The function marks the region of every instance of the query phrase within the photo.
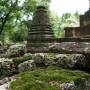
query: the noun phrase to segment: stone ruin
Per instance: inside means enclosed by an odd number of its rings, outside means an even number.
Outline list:
[[[28,41],[27,39],[28,45],[27,43],[28,52],[35,52],[48,51],[47,47],[49,47],[47,46],[51,44],[49,43],[48,42],[52,39],[54,39],[54,34],[51,27],[50,18],[49,20],[47,9],[43,6],[38,6],[36,12],[35,11],[32,23],[32,27],[30,31],[29,30]]]
[[[37,9],[35,13],[34,12],[34,17],[33,18],[31,31],[29,31],[29,40],[32,40],[30,41],[35,40],[36,40],[38,36],[38,40],[40,41],[42,39],[46,39],[53,38],[54,37],[51,26],[50,21],[48,15],[47,9],[45,7],[41,6],[40,6],[38,7],[37,8]]]
[[[47,8],[46,8],[43,6],[38,6],[35,13],[34,14],[33,20],[32,23],[32,27],[29,32],[28,34],[27,47],[27,52],[35,53],[39,53],[40,51],[40,53],[45,52],[45,53],[49,52],[54,53],[52,52],[59,53],[78,53],[83,54],[81,53],[85,54],[90,53],[90,42],[89,44],[90,38],[88,37],[89,38],[85,38],[86,36],[90,35],[89,26],[90,25],[87,20],[90,20],[86,18],[90,18],[90,9],[88,12],[87,11],[85,15],[81,16],[80,15],[81,27],[75,27],[75,28],[73,27],[65,28],[65,33],[66,37],[64,38],[56,38],[55,39],[54,34],[52,30],[50,21],[48,13]],[[82,38],[80,37],[84,36],[84,38]],[[86,22],[87,24],[83,23]]]
[[[80,27],[67,27],[63,28],[65,29],[65,37],[69,37],[78,38],[76,37],[83,38],[90,38],[90,7],[89,10],[85,12],[85,14],[84,15],[80,15]]]

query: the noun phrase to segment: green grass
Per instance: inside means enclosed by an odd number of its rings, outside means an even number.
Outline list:
[[[63,68],[53,67],[49,67],[45,69],[38,69],[33,71],[27,72],[22,73],[17,76],[20,77],[20,78],[15,81],[11,83],[11,90],[60,90],[60,86],[59,88],[60,83],[74,81],[72,80],[77,81],[78,81],[83,78],[87,78],[87,80],[90,76],[89,74],[82,71],[76,70],[77,71],[62,69]],[[51,85],[50,82],[54,82],[53,81],[58,83],[54,83],[54,85]]]

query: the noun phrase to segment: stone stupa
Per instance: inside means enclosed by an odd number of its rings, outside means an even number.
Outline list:
[[[31,29],[28,34],[27,47],[27,52],[43,52],[41,51],[45,52],[43,51],[47,52],[48,50],[48,46],[50,45],[49,40],[54,39],[54,34],[52,30],[50,21],[48,13],[47,8],[43,6],[38,6],[34,14],[32,24]]]

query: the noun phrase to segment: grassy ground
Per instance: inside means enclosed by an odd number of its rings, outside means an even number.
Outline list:
[[[89,74],[82,71],[77,70],[73,71],[74,70],[68,70],[57,67],[53,67],[51,66],[45,69],[38,69],[33,71],[27,72],[22,73],[17,76],[20,78],[15,81],[11,83],[11,90],[60,90],[60,83],[73,81],[77,81],[83,78],[87,78],[90,77],[90,76]]]

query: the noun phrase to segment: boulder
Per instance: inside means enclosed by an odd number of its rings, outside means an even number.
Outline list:
[[[87,63],[86,58],[83,54],[58,54],[57,56],[56,54],[57,63],[58,61],[57,65],[65,68],[69,68],[74,69],[74,68],[81,69],[85,67],[86,67],[86,61]]]
[[[57,62],[57,66],[64,67],[64,68],[68,68],[70,63],[70,60],[68,60],[68,56],[65,54],[60,54],[56,55]]]
[[[60,86],[61,90],[76,90],[76,87],[74,81],[68,83],[64,83],[60,84]]]
[[[72,68],[78,69],[82,69],[88,66],[86,66],[87,61],[85,56],[82,54],[71,54],[70,56],[69,54],[69,59],[71,62],[70,61],[71,67]]]
[[[17,71],[15,68],[14,64],[12,60],[13,59],[4,58],[0,58],[0,75],[3,76],[10,76],[16,73]]]
[[[33,70],[37,67],[36,66],[34,62],[34,60],[28,60],[30,61],[26,61],[18,65],[18,68],[19,72],[23,72]]]
[[[39,66],[45,66],[45,54],[43,53],[37,53],[33,55],[32,58],[38,67]]]
[[[35,62],[37,66],[44,66],[55,65],[57,63],[53,60],[55,60],[55,55],[50,54],[46,53],[37,53],[33,55],[33,59]]]
[[[90,42],[64,42],[58,43],[60,42],[56,43],[57,42],[53,43],[50,47],[49,45],[49,49],[53,52],[65,53],[69,54],[72,53],[70,54],[74,53],[72,54],[76,53],[85,54],[90,53]]]
[[[8,50],[6,51],[6,55],[9,57],[15,57],[23,55],[26,53],[26,45],[24,44],[16,44],[11,46],[10,46]]]
[[[74,81],[68,82],[69,83],[64,83],[60,84],[60,86],[61,90],[90,90],[90,79],[88,79],[82,78],[82,79]]]
[[[57,65],[56,55],[54,54],[46,54],[45,57],[45,65],[48,66],[53,65]]]
[[[52,54],[48,53],[50,54],[46,53],[37,53],[32,55],[33,59],[35,62],[37,66],[47,66],[54,65],[59,66],[64,68],[77,69],[82,69],[88,66],[86,64],[87,62],[86,57],[82,54]]]

